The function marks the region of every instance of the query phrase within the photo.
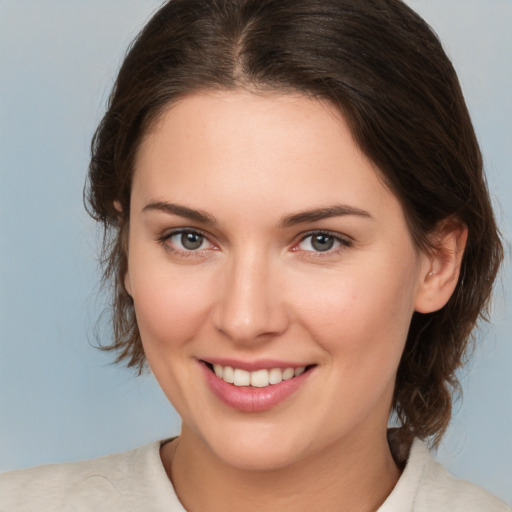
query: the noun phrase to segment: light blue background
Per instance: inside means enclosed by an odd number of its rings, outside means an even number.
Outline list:
[[[93,349],[95,321],[102,307],[96,263],[99,233],[85,214],[81,202],[90,138],[100,118],[117,69],[128,44],[160,2],[152,0],[23,0],[0,0],[0,415],[0,470],[92,457],[129,448],[178,433],[180,422],[150,375],[136,379],[129,371],[110,364],[110,356]],[[512,0],[408,0],[436,29],[456,65],[483,149],[490,186],[505,239],[510,242],[512,218]],[[494,326],[483,328],[473,363],[463,377],[465,395],[437,457],[456,475],[476,482],[512,503],[512,314],[512,278],[507,246],[507,261],[494,311]]]

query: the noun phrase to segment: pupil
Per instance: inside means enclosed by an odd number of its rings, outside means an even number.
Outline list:
[[[312,240],[312,245],[315,250],[320,251],[325,251],[329,250],[333,247],[334,243],[334,238],[330,236],[321,234],[319,235],[315,235]]]
[[[183,233],[181,236],[181,242],[184,247],[189,250],[196,250],[202,245],[203,241],[203,237],[194,233]]]

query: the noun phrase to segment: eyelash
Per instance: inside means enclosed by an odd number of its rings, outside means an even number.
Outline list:
[[[324,251],[318,251],[310,250],[302,251],[310,257],[325,257],[337,254],[352,246],[353,242],[347,237],[340,236],[340,234],[324,230],[317,230],[304,233],[291,249],[294,252],[300,252],[298,246],[309,238],[316,236],[324,236],[332,239],[340,245],[337,248]],[[170,243],[170,239],[178,235],[189,234],[195,235],[201,237],[211,245],[215,247],[209,240],[208,236],[199,230],[191,228],[180,228],[167,233],[157,238],[157,242],[161,244],[167,252],[186,257],[192,257],[200,255],[204,256],[204,252],[212,249],[185,250],[177,249]]]
[[[170,243],[170,239],[177,235],[190,234],[195,235],[201,237],[210,244],[213,245],[209,240],[207,236],[199,230],[194,229],[190,228],[182,228],[168,232],[161,236],[157,238],[157,242],[161,244],[167,252],[181,256],[186,257],[194,257],[201,253],[204,257],[204,252],[210,250],[208,249],[189,250],[183,249],[177,249]]]
[[[309,255],[307,256],[315,258],[332,256],[334,254],[338,254],[342,252],[353,245],[352,240],[347,237],[342,236],[338,233],[324,230],[315,230],[303,234],[300,239],[291,250],[295,252],[301,250],[297,247],[309,238],[317,236],[324,236],[332,239],[340,245],[337,248],[324,251],[303,251]]]

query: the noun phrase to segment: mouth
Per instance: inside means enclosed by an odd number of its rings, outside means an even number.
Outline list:
[[[201,363],[205,365],[216,377],[229,384],[239,387],[265,388],[278,385],[285,381],[289,381],[298,377],[308,372],[318,365],[313,364],[302,366],[291,366],[283,368],[279,367],[250,371],[230,366],[213,363],[207,361],[201,360]]]

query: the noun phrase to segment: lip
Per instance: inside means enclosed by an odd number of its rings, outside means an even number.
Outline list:
[[[274,385],[270,385],[264,388],[237,386],[228,383],[216,376],[204,362],[198,361],[209,389],[219,400],[230,407],[239,411],[256,413],[266,411],[285,401],[300,389],[314,372],[314,367],[299,376]],[[238,361],[232,367],[253,371],[260,369],[298,367],[297,364],[275,364],[277,361],[260,361],[253,363],[242,364]],[[212,359],[207,361],[213,364],[219,364],[225,366],[232,366],[223,359],[216,359],[214,363]]]
[[[265,369],[269,370],[275,368],[280,368],[280,369],[305,367],[310,365],[310,363],[301,363],[279,360],[267,359],[263,359],[252,361],[246,361],[224,358],[204,358],[202,360],[213,365],[214,363],[224,367],[227,366],[244,370],[249,372]]]

